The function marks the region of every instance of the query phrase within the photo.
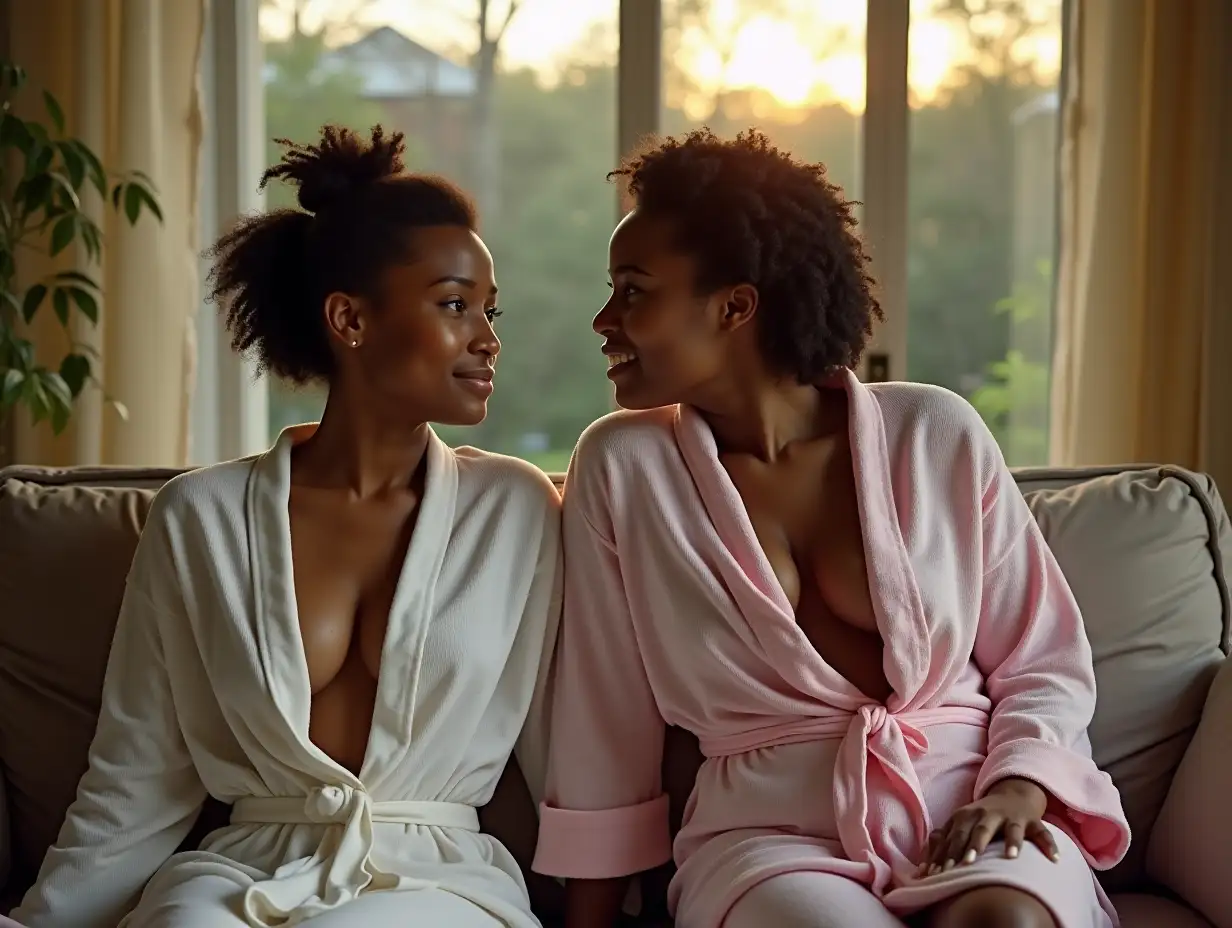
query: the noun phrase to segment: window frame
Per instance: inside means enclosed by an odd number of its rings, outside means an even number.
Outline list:
[[[866,105],[861,121],[860,192],[863,232],[874,261],[885,320],[874,333],[868,359],[885,358],[887,379],[906,380],[909,111],[907,78],[910,0],[866,0]],[[202,159],[200,231],[203,244],[214,242],[240,215],[261,209],[263,198],[256,187],[263,169],[264,96],[251,90],[261,86],[262,58],[258,20],[259,0],[211,0],[206,26],[201,73],[202,101],[209,129]],[[215,308],[203,300],[197,322],[198,349],[197,380],[192,406],[192,463],[202,464],[255,454],[268,447],[268,382],[258,377],[252,364],[230,351],[227,334]],[[617,159],[631,151],[643,137],[660,132],[662,124],[662,0],[619,0],[619,43],[617,79]],[[621,213],[618,193],[614,211]],[[862,376],[869,377],[867,358]],[[202,280],[209,269],[203,262]]]

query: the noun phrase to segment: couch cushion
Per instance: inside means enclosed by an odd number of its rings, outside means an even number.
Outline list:
[[[1211,688],[1199,726],[1172,783],[1169,793],[1152,834],[1146,863],[1151,877],[1175,892],[1209,918],[1217,928],[1232,928],[1232,881],[1229,877],[1229,861],[1232,857],[1232,803],[1228,802],[1232,783],[1232,659],[1224,661]]]
[[[1182,904],[1163,897],[1144,894],[1115,894],[1111,897],[1121,921],[1121,928],[1211,928],[1210,923]]]
[[[1096,667],[1099,700],[1090,732],[1095,760],[1114,777],[1135,837],[1125,861],[1101,877],[1110,890],[1132,889],[1142,880],[1149,837],[1176,770],[1196,728],[1211,680],[1226,648],[1230,609],[1224,572],[1228,520],[1210,479],[1171,467],[1122,470],[1019,472],[1019,483],[1082,608]]]
[[[0,471],[0,706],[0,770],[7,782],[14,884],[28,883],[57,832],[82,772],[95,725],[103,675],[128,567],[154,491],[168,476],[168,472],[12,470]],[[122,484],[119,488],[102,486],[115,478]]]

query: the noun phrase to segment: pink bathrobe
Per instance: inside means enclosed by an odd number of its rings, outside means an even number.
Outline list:
[[[752,888],[780,874],[810,871],[840,875],[863,885],[893,913],[907,915],[974,887],[994,883],[1026,889],[1050,906],[1061,928],[1107,928],[1117,918],[1090,870],[1113,866],[1127,850],[1130,835],[1115,786],[1092,762],[1087,732],[1096,700],[1091,655],[1077,604],[985,426],[969,404],[945,389],[916,384],[864,385],[848,372],[830,382],[850,395],[850,438],[869,580],[892,695],[884,705],[870,700],[824,662],[806,638],[758,542],[738,492],[719,461],[713,436],[699,413],[685,406],[611,414],[588,428],[575,451],[565,492],[566,595],[558,664],[549,776],[535,870],[565,878],[613,878],[654,868],[672,857],[661,771],[665,723],[697,734],[705,757],[675,847],[677,874],[668,897],[680,927],[719,928],[733,905]],[[1005,777],[1025,777],[1051,794],[1047,823],[1063,855],[1058,865],[1030,845],[1013,861],[997,841],[973,864],[920,880],[914,876],[929,832]]]

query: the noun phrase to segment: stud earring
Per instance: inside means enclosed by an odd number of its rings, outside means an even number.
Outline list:
[[[350,344],[351,348],[356,348],[360,345],[359,344],[358,340],[352,340]]]

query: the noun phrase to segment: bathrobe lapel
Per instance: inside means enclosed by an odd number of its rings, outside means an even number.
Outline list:
[[[680,406],[674,424],[678,447],[724,550],[713,559],[764,654],[781,676],[798,690],[823,697],[827,702],[851,708],[868,700],[821,658],[796,623],[794,612],[757,539],[741,496],[719,459],[714,436],[700,414],[691,407]],[[906,703],[928,671],[929,642],[920,597],[898,520],[882,416],[874,394],[847,370],[823,387],[845,389],[849,398],[851,448],[870,589],[879,630],[885,645],[884,670],[895,693],[890,700],[891,710]]]
[[[360,778],[356,778],[309,741],[311,691],[296,599],[292,558],[289,504],[292,447],[310,435],[314,425],[285,429],[272,449],[256,459],[248,490],[247,511],[249,557],[252,574],[255,635],[265,687],[279,715],[289,746],[295,747],[306,770],[316,770],[325,778],[371,788],[405,755],[414,732],[416,683],[430,622],[436,587],[452,530],[458,483],[457,467],[451,450],[433,434],[428,438],[425,488],[412,538],[396,587],[383,648],[372,726]]]

